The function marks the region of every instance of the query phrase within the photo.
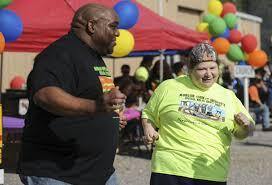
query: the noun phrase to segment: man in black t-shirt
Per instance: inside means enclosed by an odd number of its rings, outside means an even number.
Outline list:
[[[112,53],[116,38],[119,34],[118,28],[118,15],[111,9],[97,4],[88,4],[83,6],[76,12],[72,21],[70,32],[50,45],[37,56],[32,70],[29,75],[27,83],[30,106],[26,116],[21,149],[18,165],[18,169],[22,182],[26,185],[65,185],[69,184],[78,185],[117,185],[113,164],[118,138],[119,125],[124,128],[126,122],[125,118],[114,111],[120,110],[125,102],[126,96],[120,92],[118,87],[114,87],[113,81],[107,68],[101,56]]]

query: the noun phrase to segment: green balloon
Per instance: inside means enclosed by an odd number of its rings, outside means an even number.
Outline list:
[[[0,0],[0,8],[4,8],[9,5],[12,1],[13,0]]]
[[[229,13],[225,15],[224,18],[225,21],[227,26],[229,29],[233,29],[236,25],[237,23],[237,19],[236,15],[233,14],[233,13]]]
[[[244,54],[241,49],[237,44],[231,44],[229,50],[227,54],[227,58],[232,61],[237,61],[244,60]]]
[[[146,82],[149,77],[149,74],[146,68],[144,67],[139,67],[135,72],[135,78],[139,81]]]
[[[209,24],[216,18],[216,16],[212,14],[208,14],[203,17],[203,22],[205,22]]]
[[[210,34],[214,35],[212,36],[217,36],[223,33],[224,33],[224,32],[226,28],[227,27],[225,22],[224,19],[220,18],[215,18],[209,25],[209,30]]]

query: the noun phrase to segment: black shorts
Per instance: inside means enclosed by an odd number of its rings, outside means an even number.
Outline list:
[[[205,180],[195,179],[179,176],[164,174],[157,173],[153,173],[151,174],[150,185],[226,185],[226,182],[221,182],[209,181]]]

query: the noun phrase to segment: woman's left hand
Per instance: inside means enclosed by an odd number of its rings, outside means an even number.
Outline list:
[[[244,113],[240,112],[239,113],[234,115],[234,119],[237,123],[237,124],[246,129],[249,131],[252,131],[250,130],[254,129],[254,125]]]

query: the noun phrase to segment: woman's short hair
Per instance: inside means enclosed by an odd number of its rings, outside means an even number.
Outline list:
[[[205,58],[208,57],[213,61],[217,62],[218,64],[217,55],[217,54],[214,48],[209,43],[205,42],[198,44],[194,47],[193,48],[189,54],[189,62],[188,67],[189,69],[193,69],[196,65],[202,62],[206,62]]]

